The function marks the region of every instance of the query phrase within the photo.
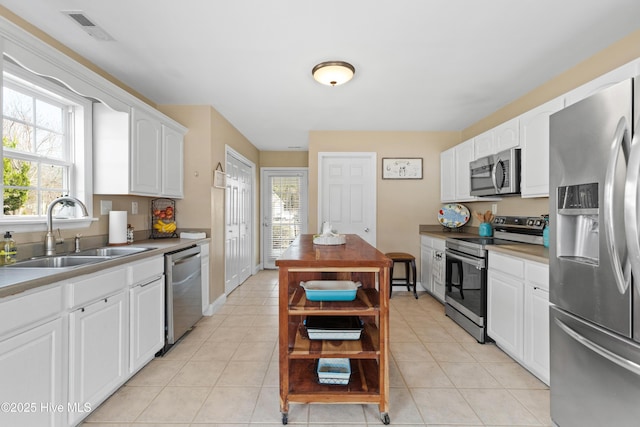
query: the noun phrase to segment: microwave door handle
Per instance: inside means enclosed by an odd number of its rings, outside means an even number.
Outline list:
[[[497,171],[497,166],[499,162],[499,160],[495,162],[494,162],[491,169],[491,178],[496,194],[500,194],[500,189],[497,184],[497,179],[496,175]]]
[[[621,149],[625,148],[624,143],[626,142],[628,148],[627,120],[623,116],[619,121],[613,137],[613,141],[611,145],[605,178],[604,187],[604,221],[599,221],[604,224],[605,238],[612,265],[615,281],[620,294],[624,294],[627,290],[630,284],[630,275],[625,273],[621,261],[619,252],[617,249],[614,234],[614,216],[613,195],[614,191],[616,167]],[[628,256],[625,262],[626,267],[629,261]]]
[[[640,175],[640,142],[639,133],[636,133],[631,142],[631,146],[629,158],[627,166],[627,173],[625,186],[624,207],[624,219],[627,247],[631,266],[631,270],[636,279],[640,279],[640,238],[638,226],[638,194]],[[635,127],[640,133],[640,118]],[[640,286],[635,286],[639,297],[640,295]]]

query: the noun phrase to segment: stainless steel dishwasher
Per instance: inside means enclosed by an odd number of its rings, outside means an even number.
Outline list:
[[[166,298],[166,338],[165,351],[185,334],[202,316],[202,298],[201,265],[200,246],[194,246],[165,254]]]

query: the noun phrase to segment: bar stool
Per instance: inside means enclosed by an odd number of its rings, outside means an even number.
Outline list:
[[[393,261],[390,271],[390,292],[389,294],[391,298],[393,286],[401,285],[404,286],[406,285],[408,290],[411,291],[410,286],[413,286],[413,292],[416,299],[418,299],[416,284],[416,270],[415,257],[410,254],[402,252],[393,252],[384,254]],[[405,277],[403,278],[396,279],[396,281],[403,281],[399,283],[394,283],[393,272],[395,263],[404,263],[405,267]]]

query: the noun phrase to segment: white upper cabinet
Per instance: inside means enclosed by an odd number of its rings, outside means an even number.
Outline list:
[[[455,147],[455,168],[456,172],[455,191],[455,197],[456,201],[465,201],[476,200],[476,197],[470,195],[470,170],[469,163],[474,160],[474,140],[470,139],[460,144]]]
[[[612,85],[622,81],[636,76],[640,74],[640,60],[635,60],[609,72],[576,88],[565,95],[565,106],[571,105]]]
[[[162,151],[161,128],[160,121],[143,111],[132,107],[131,118],[132,135],[131,142],[131,162],[130,166],[131,182],[131,191],[136,194],[144,194],[153,196],[162,194]]]
[[[136,106],[132,107],[129,113],[114,110],[103,104],[96,103],[93,110],[94,124],[94,193],[99,194],[124,194],[160,197],[183,198],[184,171],[183,136],[186,130],[176,123],[171,123],[170,119],[163,120],[162,114]]]
[[[489,130],[479,135],[474,138],[474,148],[475,152],[474,156],[474,160],[494,154],[494,134],[493,130]]]
[[[162,194],[168,197],[175,198],[182,198],[184,195],[183,191],[184,175],[184,139],[183,134],[163,124],[162,129]]]
[[[496,153],[520,146],[519,119],[515,118],[500,125],[493,129],[494,135],[494,153]]]
[[[563,108],[563,98],[561,97],[548,102],[529,111],[520,116],[520,144],[522,149],[521,154],[521,194],[522,198],[537,197],[547,197],[549,193],[549,116]]]
[[[475,155],[474,160],[483,157],[516,147],[520,146],[519,131],[519,121],[517,117],[479,135],[474,138],[475,150]]]
[[[441,177],[441,202],[446,203],[455,201],[455,185],[456,179],[455,156],[455,147],[442,152],[440,155]]]

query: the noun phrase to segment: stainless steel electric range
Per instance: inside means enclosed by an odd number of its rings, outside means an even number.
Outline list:
[[[543,217],[530,217],[500,216],[493,219],[494,237],[471,237],[447,238],[445,244],[445,257],[446,261],[445,280],[445,313],[475,338],[478,342],[483,343],[487,340],[486,329],[487,291],[487,247],[491,245],[500,245],[518,243],[542,244],[542,236],[545,223]]]

